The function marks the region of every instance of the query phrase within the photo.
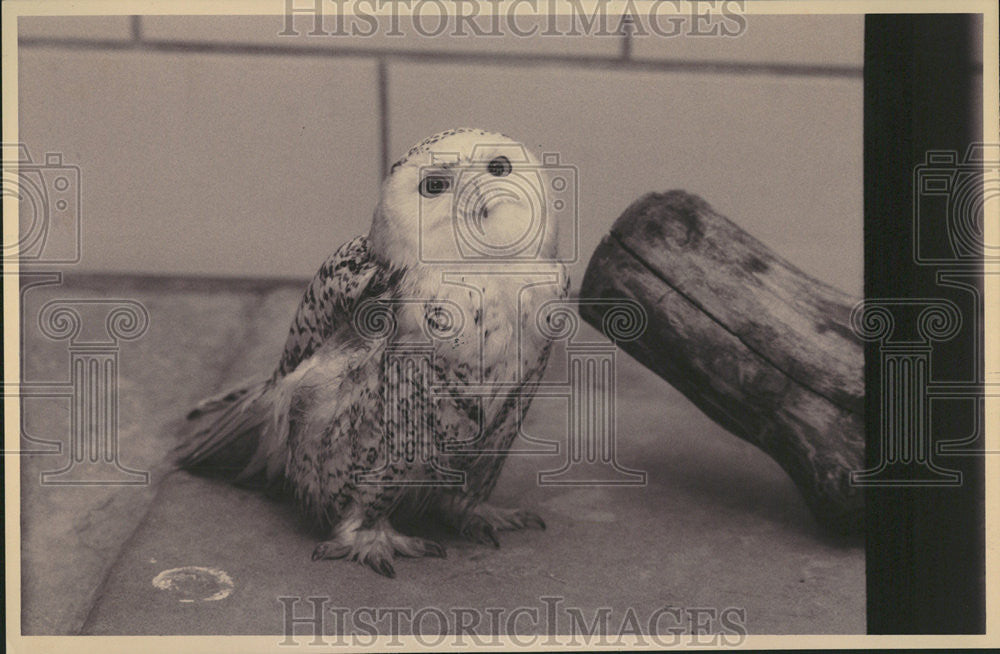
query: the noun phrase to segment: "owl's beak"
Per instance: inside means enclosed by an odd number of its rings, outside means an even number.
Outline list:
[[[493,211],[504,205],[511,205],[518,206],[524,203],[516,192],[500,187],[502,188],[493,188],[480,192],[480,213],[484,219]]]
[[[492,188],[487,190],[479,189],[475,212],[473,218],[474,226],[481,234],[485,232],[489,223],[508,220],[500,216],[509,213],[511,209],[518,209],[522,203],[517,194],[508,190]]]

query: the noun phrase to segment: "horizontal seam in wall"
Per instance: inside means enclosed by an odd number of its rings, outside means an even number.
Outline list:
[[[193,54],[238,54],[252,56],[291,56],[333,58],[384,58],[388,61],[439,64],[474,64],[499,67],[546,66],[563,66],[592,69],[609,69],[627,72],[687,72],[728,75],[765,75],[787,77],[817,77],[859,79],[863,77],[863,67],[847,65],[791,64],[758,62],[623,58],[618,54],[603,55],[508,53],[465,51],[433,51],[380,48],[333,48],[321,46],[288,46],[208,42],[183,42],[145,39],[140,42],[129,40],[106,40],[30,37],[19,39],[19,48],[56,48],[74,50],[137,50],[151,52]]]

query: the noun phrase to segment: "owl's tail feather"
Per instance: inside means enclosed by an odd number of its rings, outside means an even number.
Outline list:
[[[186,416],[188,420],[194,420],[210,413],[214,413],[231,405],[239,399],[247,395],[256,385],[253,383],[245,384],[229,389],[223,392],[200,401]]]
[[[201,402],[187,414],[187,432],[175,452],[178,465],[188,469],[196,469],[228,476],[238,475],[243,481],[258,471],[248,469],[273,413],[270,398],[271,382],[266,380],[230,390]]]

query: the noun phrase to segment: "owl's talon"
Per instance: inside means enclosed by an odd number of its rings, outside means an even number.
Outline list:
[[[437,542],[420,538],[398,535],[393,539],[394,551],[404,557],[415,558],[420,557],[447,558],[446,550]]]
[[[465,518],[467,525],[482,522],[497,531],[508,531],[519,530],[531,527],[543,530],[547,529],[543,519],[537,514],[531,511],[520,509],[510,509],[494,507],[488,504],[482,504],[471,510],[471,516]]]
[[[339,542],[335,540],[320,542],[314,549],[311,557],[313,561],[324,559],[339,559],[344,558],[351,552],[351,548],[347,545]]]
[[[438,543],[433,541],[426,541],[426,556],[437,558],[447,558],[447,553],[444,547]]]
[[[437,542],[417,537],[403,535],[395,530],[386,519],[369,528],[342,529],[334,532],[333,538],[318,544],[312,554],[312,560],[327,559],[348,559],[369,567],[377,573],[390,578],[395,578],[395,572],[392,562],[394,556],[415,558],[420,557],[446,558],[445,549]]]
[[[480,516],[474,514],[467,522],[465,526],[462,530],[462,534],[475,542],[482,544],[491,544],[498,549],[500,545],[496,530],[492,525]]]
[[[395,578],[395,571],[393,566],[388,559],[377,557],[369,557],[364,562],[376,572],[388,578]]]
[[[480,541],[484,544],[491,543],[495,548],[499,548],[500,544],[496,530],[492,525],[484,524],[479,531]]]
[[[536,514],[530,511],[522,511],[521,520],[524,526],[527,527],[533,526],[541,530],[546,530],[546,525],[543,519]]]

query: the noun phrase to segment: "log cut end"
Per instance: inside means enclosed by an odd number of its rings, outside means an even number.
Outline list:
[[[629,298],[644,306],[650,323],[642,337],[620,346],[675,387],[724,428],[761,448],[787,470],[820,523],[840,533],[861,530],[864,510],[860,490],[850,484],[850,472],[864,468],[863,408],[864,404],[863,347],[850,329],[849,316],[856,299],[803,273],[712,208],[700,197],[681,191],[647,194],[632,204],[614,224],[593,255],[581,286],[581,299]],[[601,325],[607,303],[581,303],[581,315],[594,325]]]

